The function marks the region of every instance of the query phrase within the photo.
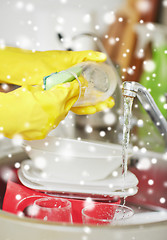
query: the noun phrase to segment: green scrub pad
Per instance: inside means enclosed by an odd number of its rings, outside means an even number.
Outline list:
[[[79,77],[82,71],[82,67],[80,66],[75,66],[73,67],[72,67],[68,69],[61,72],[56,72],[43,78],[44,88],[46,90],[48,90],[54,86],[56,86],[58,84],[74,81],[72,80],[75,80],[75,76],[71,74],[73,73],[77,75],[77,77]]]

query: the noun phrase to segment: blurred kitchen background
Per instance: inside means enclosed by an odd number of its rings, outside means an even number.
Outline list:
[[[110,60],[114,63],[120,77],[119,86],[114,96],[116,101],[116,105],[113,109],[90,116],[78,116],[70,112],[64,121],[62,121],[57,129],[53,130],[50,134],[65,137],[73,138],[105,141],[121,143],[122,137],[122,112],[121,83],[126,80],[129,81],[138,81],[148,88],[165,117],[167,118],[167,102],[166,98],[167,90],[167,62],[167,0],[86,0],[82,1],[74,0],[12,0],[0,0],[0,47],[11,46],[27,49],[40,50],[86,50],[90,49],[103,51],[103,46],[108,55]],[[140,148],[144,148],[155,151],[164,151],[164,142],[162,137],[153,125],[149,117],[144,111],[136,98],[133,110],[131,144]],[[1,145],[0,149],[4,149],[12,145],[11,139],[1,138]],[[14,85],[7,88],[5,84],[1,84],[1,91],[8,91],[14,89]],[[79,34],[84,34],[77,38]]]

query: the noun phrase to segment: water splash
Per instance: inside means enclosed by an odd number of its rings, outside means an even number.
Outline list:
[[[133,100],[134,98],[126,96],[124,96],[124,118],[123,133],[122,150],[122,174],[125,181],[125,179],[127,172],[128,152],[128,151],[130,136],[131,120],[132,110]]]

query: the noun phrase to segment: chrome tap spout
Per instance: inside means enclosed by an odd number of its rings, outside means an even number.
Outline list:
[[[123,83],[123,94],[124,96],[128,96],[133,98],[137,97],[142,105],[143,107],[149,115],[155,125],[161,134],[164,138],[165,142],[165,146],[167,147],[167,124],[166,120],[160,111],[151,95],[146,88],[142,85],[136,82],[129,82],[127,81]]]

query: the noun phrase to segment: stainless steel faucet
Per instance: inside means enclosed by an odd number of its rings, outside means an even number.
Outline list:
[[[166,120],[160,111],[151,95],[145,87],[137,82],[130,82],[127,81],[123,83],[123,95],[126,96],[134,98],[137,97],[146,111],[149,115],[155,125],[163,137],[164,137],[166,149],[167,147],[167,124]]]

